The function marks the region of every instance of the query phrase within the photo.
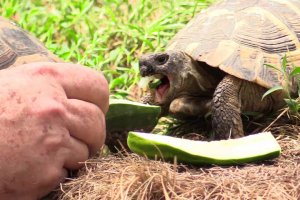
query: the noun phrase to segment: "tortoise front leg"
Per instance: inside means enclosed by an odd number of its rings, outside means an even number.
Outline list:
[[[226,75],[218,85],[214,93],[212,103],[212,126],[214,134],[216,139],[221,139],[238,138],[244,136],[243,126],[241,116],[241,98],[239,93],[242,85],[242,80],[230,75]]]

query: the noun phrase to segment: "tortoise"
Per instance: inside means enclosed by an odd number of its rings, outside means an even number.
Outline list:
[[[0,69],[3,69],[16,66],[27,63],[36,62],[46,61],[51,62],[62,62],[61,60],[44,47],[44,45],[34,37],[29,34],[14,23],[0,16]]]
[[[211,112],[212,129],[216,139],[238,138],[244,135],[241,113],[250,111],[264,113],[275,111],[284,106],[283,98],[287,95],[284,91],[277,91],[262,99],[263,94],[271,87],[283,85],[289,85],[291,95],[296,92],[297,88],[295,81],[286,82],[283,73],[265,65],[267,64],[280,68],[284,57],[287,61],[287,73],[292,70],[292,64],[300,66],[300,0],[257,0],[253,1],[245,0],[224,0],[213,5],[193,18],[183,29],[178,32],[168,45],[165,52],[153,53],[142,55],[139,61],[141,77],[155,76],[160,79],[160,83],[152,94],[144,98],[142,102],[160,105],[170,114],[180,118],[190,118],[202,116]]]

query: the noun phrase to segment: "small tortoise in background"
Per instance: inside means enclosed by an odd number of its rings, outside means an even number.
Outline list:
[[[1,17],[0,18],[0,70],[10,67],[14,67],[22,64],[34,62],[40,62],[44,61],[53,62],[61,62],[61,60],[45,48],[43,44],[40,43],[37,39],[30,35],[12,22]]]
[[[167,109],[170,114],[179,117],[202,116],[211,111],[212,116],[212,126],[216,139],[238,138],[244,135],[241,113],[246,111],[259,112],[268,112],[278,109],[283,106],[283,92],[278,91],[262,100],[262,95],[271,87],[284,84],[282,73],[264,65],[269,64],[280,68],[282,59],[286,54],[288,70],[292,69],[292,63],[299,67],[300,63],[300,0],[225,0],[214,5],[202,12],[187,24],[170,42],[166,52],[145,55],[140,58],[140,72],[142,77],[154,76],[161,79],[161,84],[155,88],[155,92],[150,97],[145,98],[148,103],[158,104]],[[296,91],[296,84],[291,83],[292,92]]]

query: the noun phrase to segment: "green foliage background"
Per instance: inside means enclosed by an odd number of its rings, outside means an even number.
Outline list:
[[[131,86],[135,85],[139,81],[138,66],[138,57],[144,53],[158,51],[162,51],[174,34],[181,28],[198,12],[213,2],[213,0],[184,0],[180,1],[174,0],[97,0],[33,0],[29,1],[19,0],[2,0],[0,3],[0,11],[3,16],[15,21],[22,27],[33,34],[43,42],[49,50],[53,52],[64,60],[79,63],[102,71],[110,84],[111,93],[122,98],[126,96]]]

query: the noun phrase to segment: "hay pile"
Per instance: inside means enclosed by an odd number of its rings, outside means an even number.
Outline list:
[[[242,166],[222,167],[215,166],[195,167],[172,164],[159,161],[152,161],[132,154],[122,153],[87,161],[85,170],[81,171],[79,177],[62,185],[62,190],[59,199],[63,200],[78,199],[112,199],[116,200],[135,199],[139,200],[150,199],[178,199],[182,200],[187,199],[263,199],[269,200],[300,199],[300,168],[299,127],[288,125],[289,130],[287,135],[281,131],[273,131],[282,148],[282,155],[277,159],[256,164]]]

